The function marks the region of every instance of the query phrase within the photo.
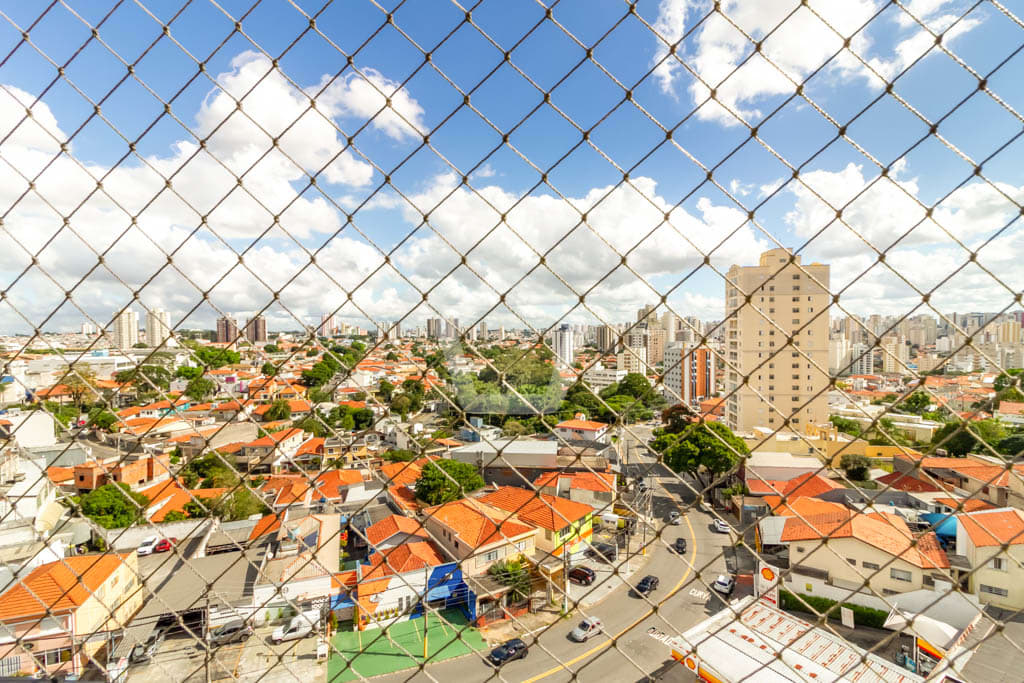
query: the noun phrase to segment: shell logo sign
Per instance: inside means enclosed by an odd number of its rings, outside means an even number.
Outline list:
[[[684,658],[683,662],[687,669],[696,673],[698,670],[698,664],[696,658],[691,655]]]
[[[769,566],[763,566],[760,571],[760,573],[763,579],[769,582],[773,582],[776,576],[774,571]]]
[[[758,572],[754,577],[754,586],[755,596],[761,600],[766,602],[773,606],[778,606],[779,602],[779,578],[778,569],[761,561],[759,565]]]

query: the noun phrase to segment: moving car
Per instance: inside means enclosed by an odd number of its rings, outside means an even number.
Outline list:
[[[594,570],[585,566],[576,566],[569,570],[569,580],[580,585],[591,585],[596,577]]]
[[[271,635],[271,639],[274,644],[279,644],[282,642],[299,639],[312,635],[316,632],[319,621],[319,613],[304,612],[292,618],[288,623],[277,628]]]
[[[137,553],[139,557],[153,554],[155,546],[160,542],[159,536],[151,536],[145,537],[137,548]]]
[[[603,624],[600,619],[588,616],[570,632],[569,637],[576,642],[584,642],[603,629]]]
[[[602,561],[611,562],[617,560],[618,549],[614,544],[608,543],[594,543],[589,552],[590,555],[595,558]]]
[[[641,595],[649,595],[653,590],[657,589],[660,582],[657,576],[647,575],[642,578],[640,582],[636,585],[635,590],[636,594]]]
[[[215,628],[211,631],[209,638],[211,644],[217,646],[230,643],[244,641],[251,637],[254,631],[251,626],[241,619],[236,619]]]
[[[677,538],[674,543],[672,547],[674,551],[680,554],[684,554],[687,549],[687,540],[684,538]]]
[[[488,656],[488,660],[495,666],[500,666],[509,661],[525,658],[528,652],[527,644],[519,638],[506,641],[494,649]]]
[[[152,550],[153,553],[160,553],[169,551],[177,544],[178,540],[177,538],[167,538],[161,540],[156,543]]]
[[[713,530],[718,533],[723,533],[727,534],[731,532],[731,528],[729,524],[720,519],[715,518],[712,523]]]
[[[712,589],[721,594],[727,596],[731,595],[735,588],[735,579],[733,576],[719,575],[712,585]]]
[[[682,517],[680,511],[671,511],[668,517],[668,523],[672,525],[680,525],[682,522]]]

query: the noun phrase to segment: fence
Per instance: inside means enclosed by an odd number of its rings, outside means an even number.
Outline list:
[[[1024,33],[1019,8],[994,0],[800,2],[392,3],[76,2],[4,5],[0,72],[0,341],[4,354],[0,401],[54,420],[0,416],[4,445],[18,442],[20,474],[4,484],[0,553],[20,580],[0,597],[0,671],[13,675],[72,673],[121,680],[365,678],[363,672],[442,679],[651,678],[670,660],[712,680],[755,680],[760,675],[921,680],[921,669],[963,681],[1003,677],[992,650],[1024,646],[1024,512],[1014,504],[1024,495],[1024,332],[1020,82]],[[598,646],[579,651],[549,626],[524,628],[519,609],[500,610],[545,657],[480,669],[523,650],[452,657],[417,631],[356,633],[357,651],[329,640],[329,665],[297,658],[309,642],[272,631],[260,615],[330,602],[364,623],[436,615],[453,643],[498,614],[485,610],[474,625],[449,623],[438,609],[456,576],[469,587],[468,615],[538,582],[565,580],[570,544],[611,511],[652,522],[626,531],[641,548],[614,560],[608,597],[588,609],[565,597],[560,611],[603,620]],[[806,600],[798,618],[760,597],[807,574],[832,577],[814,591],[888,612],[916,596],[889,634],[853,644]],[[248,615],[260,638],[242,641],[230,672],[210,646],[206,625],[226,619],[211,603]],[[49,539],[85,522],[111,549],[31,566]],[[177,660],[152,624],[180,624],[198,655]],[[168,552],[141,558],[132,550],[152,534],[180,539]],[[821,661],[806,645],[819,635],[845,654]],[[80,467],[111,482],[79,495]],[[530,561],[489,574],[496,561],[523,554]],[[739,519],[711,502],[741,502]],[[55,486],[62,510],[42,504]],[[35,450],[54,466],[30,468]],[[83,646],[118,633],[110,648]]]

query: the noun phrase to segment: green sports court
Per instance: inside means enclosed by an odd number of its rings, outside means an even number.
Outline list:
[[[340,630],[332,639],[333,649],[329,659],[327,677],[328,683],[340,683],[366,677],[376,676],[418,666],[423,660],[424,623],[422,618],[395,623],[386,629],[372,628],[364,631]],[[466,628],[468,621],[464,614],[457,610],[446,610],[439,615],[429,614],[427,638],[428,653],[431,663],[486,649],[486,644],[476,628]]]

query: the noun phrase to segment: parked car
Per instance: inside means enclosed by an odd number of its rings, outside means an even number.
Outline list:
[[[526,658],[529,649],[523,640],[517,638],[506,641],[492,650],[487,659],[495,666],[501,666],[509,661]]]
[[[719,575],[712,585],[712,589],[721,594],[727,596],[731,595],[735,588],[735,578],[730,575]]]
[[[596,578],[596,574],[593,569],[585,566],[575,566],[569,570],[569,580],[580,585],[590,586]]]
[[[253,628],[242,619],[235,619],[213,629],[210,633],[209,639],[211,644],[217,646],[230,643],[248,640],[254,633]]]
[[[603,629],[603,624],[599,618],[587,616],[570,633],[568,637],[577,642],[584,642]]]
[[[139,557],[153,554],[155,546],[160,542],[159,536],[151,536],[145,537],[137,548],[136,551]]]
[[[157,630],[143,643],[136,644],[132,649],[128,658],[130,664],[138,664],[151,661],[153,657],[164,641],[165,637],[164,631]]]
[[[732,530],[729,524],[720,519],[715,518],[712,523],[713,530],[718,533],[729,534]]]
[[[658,588],[660,582],[658,577],[652,575],[648,575],[643,577],[639,583],[636,586],[634,590],[637,595],[643,596],[649,594]]]
[[[668,518],[668,523],[672,525],[680,525],[682,522],[682,514],[678,511],[670,511]]]
[[[687,549],[687,540],[684,538],[677,538],[674,542],[672,547],[674,551],[680,554],[684,554]]]
[[[152,552],[156,553],[169,552],[178,542],[178,538],[166,538],[157,542],[153,548]]]
[[[304,638],[313,634],[317,631],[319,622],[319,613],[304,612],[294,617],[286,624],[275,629],[270,638],[274,644],[279,644],[282,642]]]
[[[602,561],[611,562],[617,560],[618,549],[616,545],[609,543],[594,543],[589,552],[590,555],[595,558]]]

